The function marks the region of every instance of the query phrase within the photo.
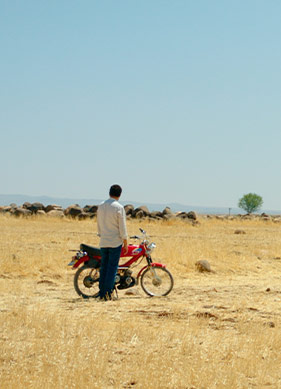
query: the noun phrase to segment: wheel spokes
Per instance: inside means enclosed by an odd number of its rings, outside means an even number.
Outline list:
[[[173,286],[173,282],[172,277],[168,271],[164,268],[157,267],[153,267],[146,270],[142,277],[142,284],[144,291],[148,294],[152,296],[163,296],[169,293]]]
[[[80,291],[85,295],[90,297],[96,294],[98,285],[99,276],[98,272],[94,269],[86,269],[80,273],[77,281]]]

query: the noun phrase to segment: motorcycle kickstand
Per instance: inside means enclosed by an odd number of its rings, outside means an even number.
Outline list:
[[[114,289],[115,291],[116,297],[118,300],[118,294],[116,285],[115,285]]]

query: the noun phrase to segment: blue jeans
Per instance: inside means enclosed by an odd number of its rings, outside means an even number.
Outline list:
[[[113,290],[115,282],[115,278],[119,262],[122,246],[122,245],[115,248],[108,247],[104,248],[101,248],[101,266],[100,271],[99,288],[100,290],[99,295],[102,299],[108,293],[110,296]]]

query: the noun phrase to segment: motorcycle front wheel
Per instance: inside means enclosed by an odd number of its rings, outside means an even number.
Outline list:
[[[83,266],[79,268],[75,274],[74,279],[74,286],[76,293],[84,298],[89,298],[93,297],[98,293],[99,289],[99,270],[87,266]]]
[[[173,278],[170,272],[165,268],[156,266],[154,267],[149,267],[145,269],[141,276],[141,286],[145,293],[151,296],[164,296],[168,295],[171,291],[173,287],[174,283]]]

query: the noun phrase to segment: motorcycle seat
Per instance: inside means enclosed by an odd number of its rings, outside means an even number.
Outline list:
[[[84,244],[81,244],[80,246],[80,250],[84,252],[87,252],[88,255],[95,257],[99,257],[101,256],[101,252],[100,248],[95,247]]]

